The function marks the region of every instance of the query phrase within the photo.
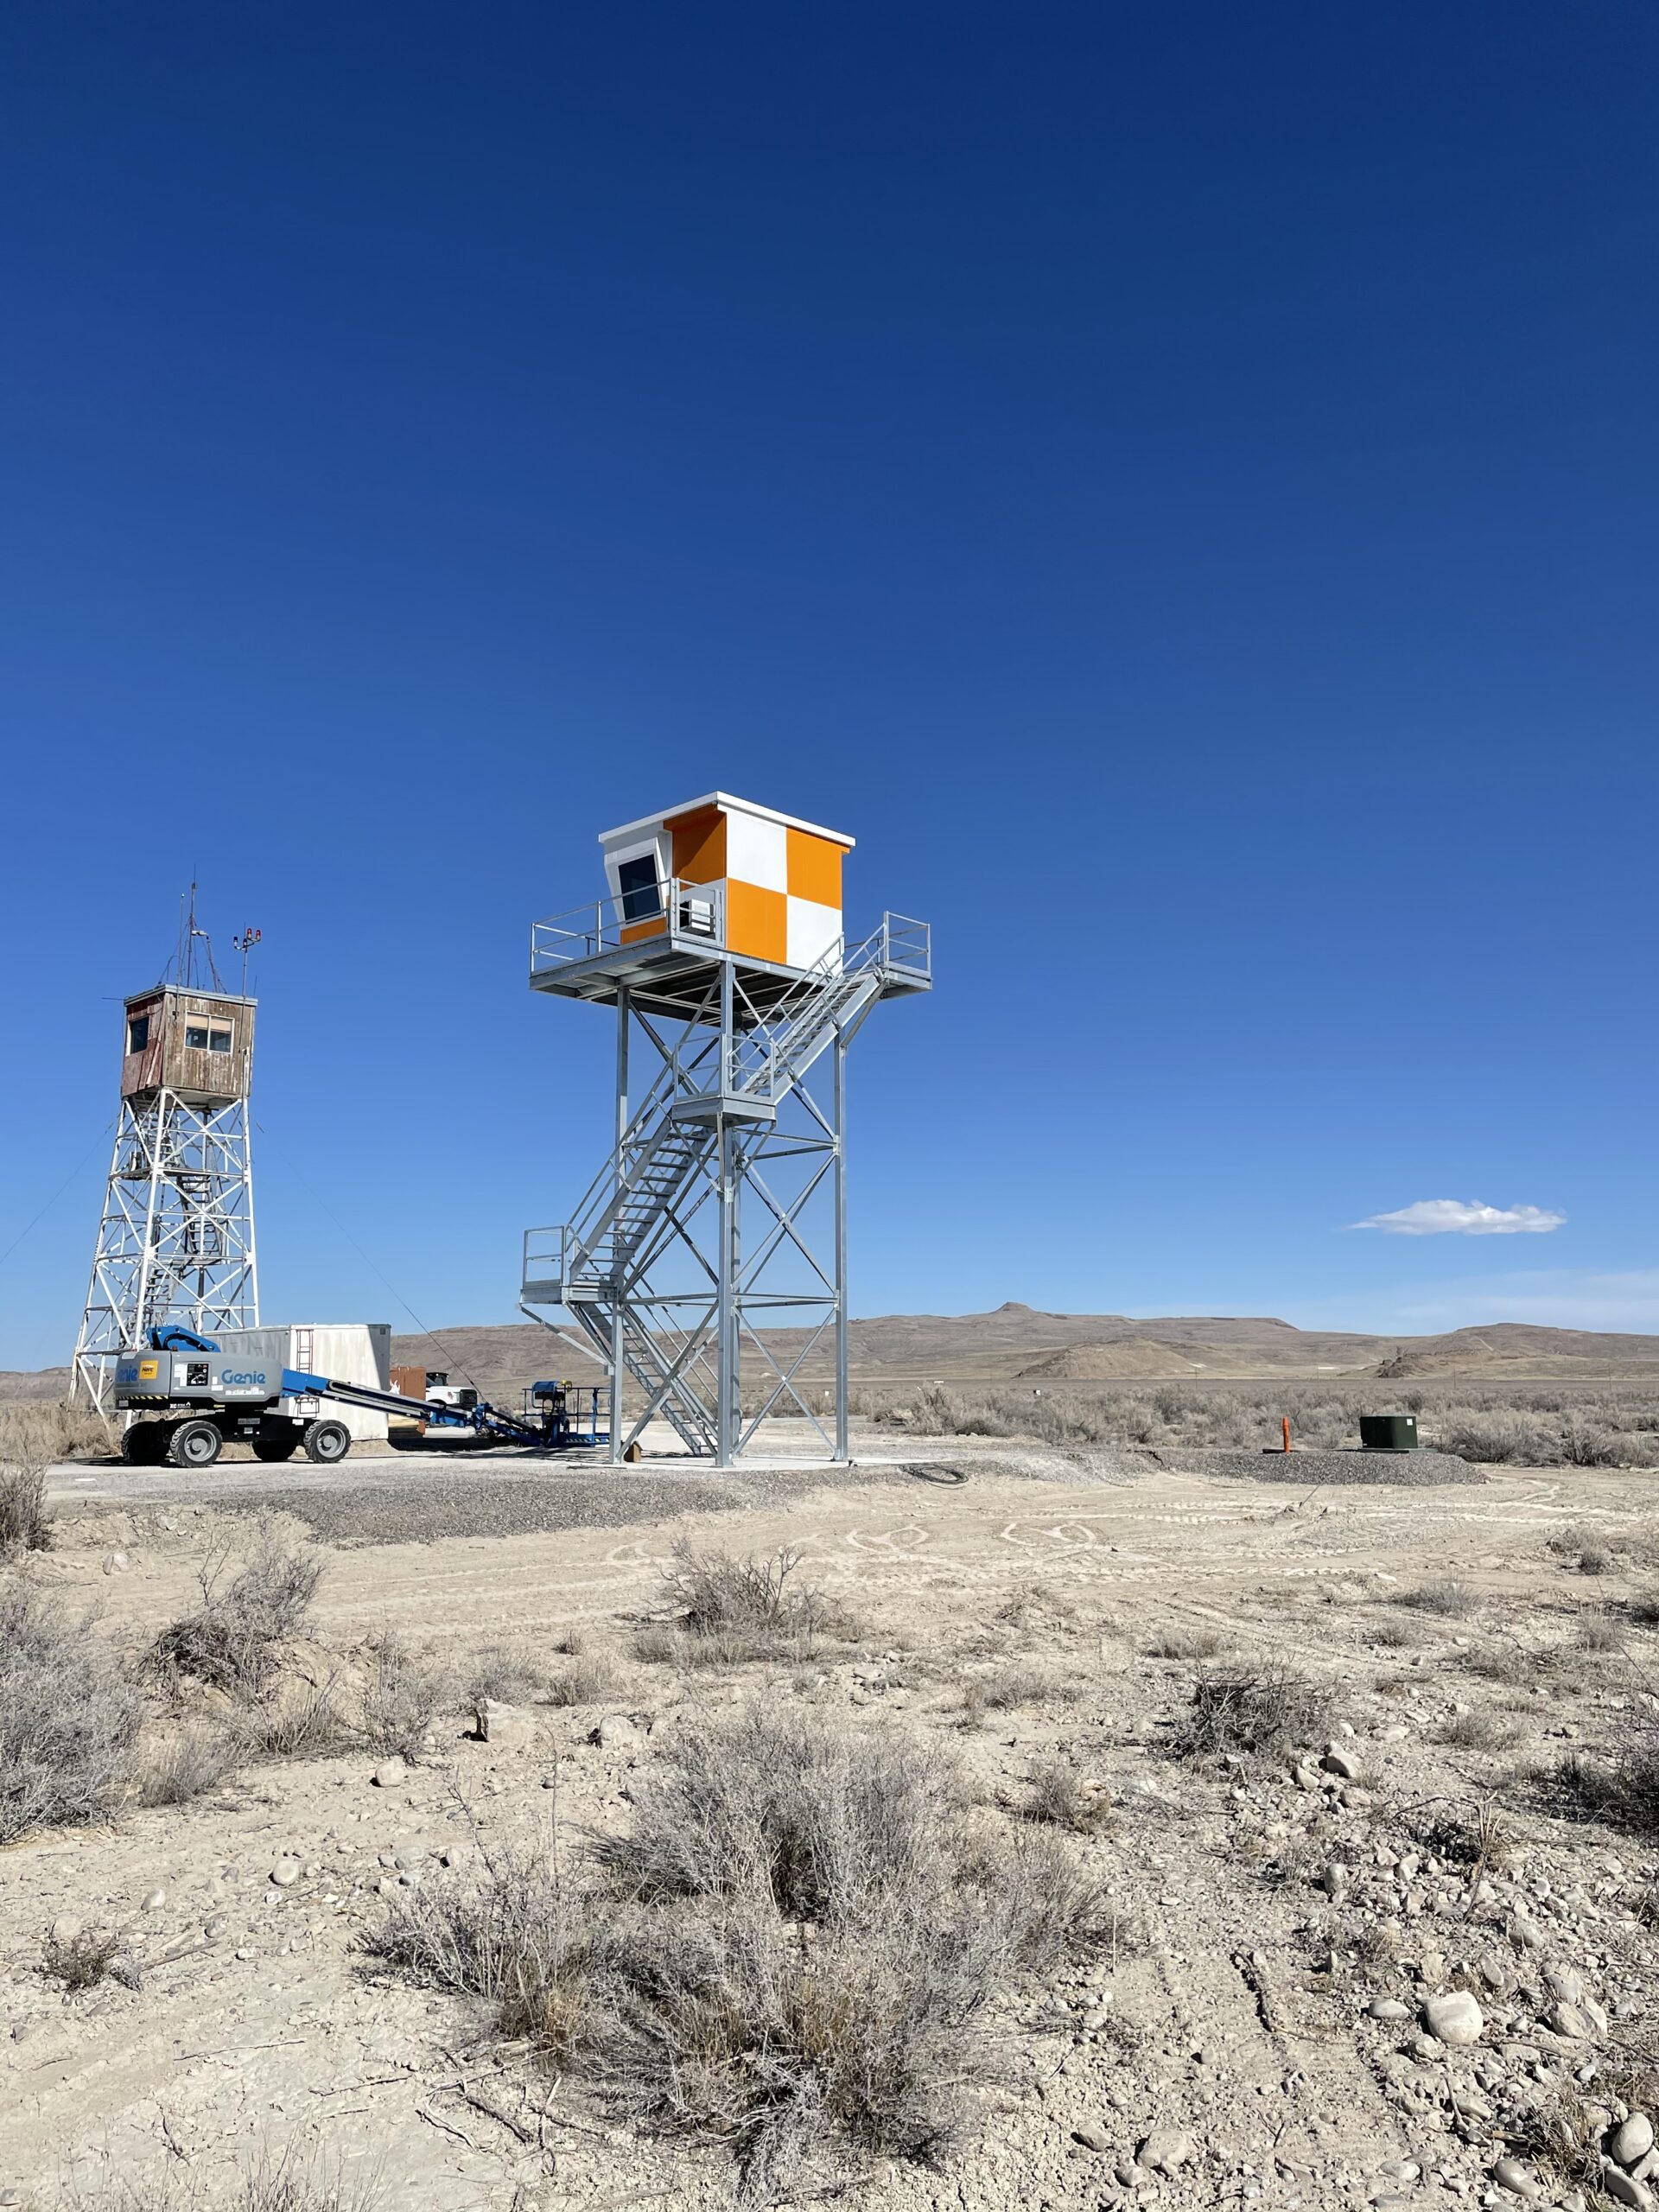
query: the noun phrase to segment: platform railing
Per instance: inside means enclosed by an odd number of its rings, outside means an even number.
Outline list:
[[[656,937],[671,937],[677,941],[721,946],[724,944],[723,885],[679,879],[598,899],[531,925],[531,973],[532,977]]]

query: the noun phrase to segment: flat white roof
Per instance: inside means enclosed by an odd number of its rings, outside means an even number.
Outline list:
[[[717,791],[601,833],[598,841],[602,844],[632,832],[650,829],[667,819],[712,806],[726,810],[734,810],[807,832],[852,849],[856,842],[851,836],[728,794]]]

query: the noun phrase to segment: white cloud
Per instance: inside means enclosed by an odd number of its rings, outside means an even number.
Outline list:
[[[1419,1201],[1397,1210],[1376,1215],[1350,1226],[1358,1229],[1376,1229],[1389,1234],[1408,1236],[1460,1235],[1503,1235],[1550,1232],[1565,1224],[1565,1215],[1531,1205],[1497,1208],[1475,1201],[1437,1199]]]

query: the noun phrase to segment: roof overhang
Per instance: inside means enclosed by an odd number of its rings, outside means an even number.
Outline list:
[[[603,845],[631,834],[652,830],[665,821],[711,808],[743,813],[820,837],[851,851],[856,842],[849,836],[716,790],[694,799],[600,833],[598,841]]]

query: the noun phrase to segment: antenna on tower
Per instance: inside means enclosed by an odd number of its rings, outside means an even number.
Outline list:
[[[168,965],[178,988],[188,990],[205,987],[221,991],[224,988],[216,966],[209,932],[199,925],[196,918],[196,896],[199,886],[194,872],[188,893],[181,893],[181,914],[178,943],[174,960]],[[209,984],[200,983],[197,972],[196,942],[203,945]],[[168,979],[168,970],[163,971],[163,982]]]

